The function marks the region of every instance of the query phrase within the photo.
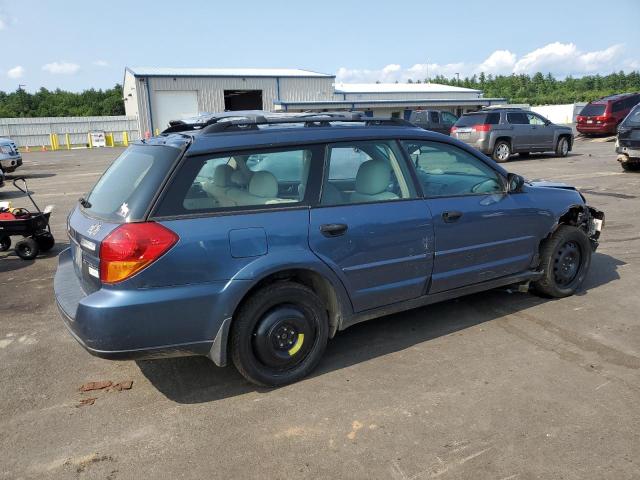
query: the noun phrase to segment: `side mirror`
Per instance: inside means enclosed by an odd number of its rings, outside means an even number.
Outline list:
[[[513,173],[509,173],[507,177],[508,188],[508,192],[512,193],[520,191],[525,183],[525,179],[521,176],[517,174]]]

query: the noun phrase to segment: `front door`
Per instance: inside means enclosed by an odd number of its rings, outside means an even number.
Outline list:
[[[536,251],[547,216],[529,202],[527,195],[505,194],[505,183],[501,175],[481,159],[468,152],[450,144],[420,141],[403,142],[415,165],[432,215],[435,234],[435,256],[429,294],[445,291],[527,270]]]
[[[320,204],[311,210],[309,238],[310,245],[315,254],[331,267],[349,292],[354,311],[358,312],[418,297],[425,293],[432,267],[433,226],[426,202],[417,195],[403,157],[394,141],[361,141],[328,145],[325,173]]]
[[[554,139],[554,128],[546,119],[534,113],[526,113],[532,130],[531,145],[532,150],[538,149],[543,150],[553,149],[554,147],[553,143]]]

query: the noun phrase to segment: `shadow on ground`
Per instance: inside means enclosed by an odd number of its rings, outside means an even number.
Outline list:
[[[525,293],[512,293],[506,289],[499,289],[473,295],[365,322],[338,333],[329,343],[323,359],[313,376],[321,375],[398,351],[446,335],[551,301],[563,301],[546,299]],[[253,386],[243,379],[233,366],[218,368],[205,357],[183,357],[136,362],[142,372],[158,390],[171,400],[180,403],[200,403],[214,401],[254,391],[265,391],[269,390]],[[586,294],[589,290],[619,279],[617,268],[625,263],[610,256],[596,253],[593,257],[591,269],[580,295]]]

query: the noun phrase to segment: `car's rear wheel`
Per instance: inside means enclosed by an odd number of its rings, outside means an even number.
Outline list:
[[[10,236],[4,235],[5,236],[0,236],[0,251],[6,251],[10,248],[11,244],[11,240]]]
[[[499,140],[495,144],[493,152],[492,157],[496,162],[501,163],[508,161],[511,155],[511,146],[509,142],[505,140]]]
[[[567,138],[565,137],[560,137],[557,143],[555,152],[558,157],[565,157],[568,155],[569,149],[569,142]]]
[[[584,281],[590,265],[592,252],[590,240],[582,229],[572,226],[560,225],[550,238],[544,241],[541,250],[541,267],[543,271],[543,277],[532,284],[535,291],[544,296],[559,298],[566,297],[574,294]]]
[[[327,344],[328,336],[328,323],[326,310],[317,295],[306,286],[292,282],[278,282],[257,291],[241,306],[232,323],[230,343],[231,355],[234,365],[245,378],[256,384],[269,387],[283,385],[297,381],[308,375],[318,364]]]

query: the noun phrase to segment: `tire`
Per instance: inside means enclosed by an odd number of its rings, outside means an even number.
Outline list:
[[[39,251],[39,247],[37,242],[32,238],[26,238],[16,243],[15,250],[17,255],[24,260],[32,260],[38,255]]]
[[[9,236],[3,235],[5,236],[0,236],[0,251],[7,251],[11,246],[11,240],[10,236]]]
[[[328,336],[328,319],[324,305],[315,293],[307,287],[293,282],[278,282],[258,290],[238,309],[231,326],[230,346],[232,361],[240,373],[249,381],[260,386],[273,387],[293,383],[308,375],[318,364],[326,347]]]
[[[621,162],[621,165],[624,171],[633,172],[635,172],[640,171],[640,164],[636,163],[628,162]]]
[[[565,225],[560,225],[550,238],[544,241],[541,250],[541,266],[543,270],[543,277],[532,284],[534,291],[543,296],[555,298],[561,298],[573,295],[582,284],[590,267],[592,250],[591,244],[589,239],[584,231],[576,227]]]
[[[52,234],[48,232],[44,232],[44,233],[37,235],[35,239],[41,252],[46,252],[50,250],[55,244],[55,240]]]
[[[508,161],[511,154],[511,146],[509,142],[505,140],[498,140],[494,146],[492,156],[493,160],[499,163],[503,163]]]
[[[565,137],[560,137],[557,142],[555,152],[557,157],[565,157],[568,155],[569,149],[569,142],[567,138]]]

